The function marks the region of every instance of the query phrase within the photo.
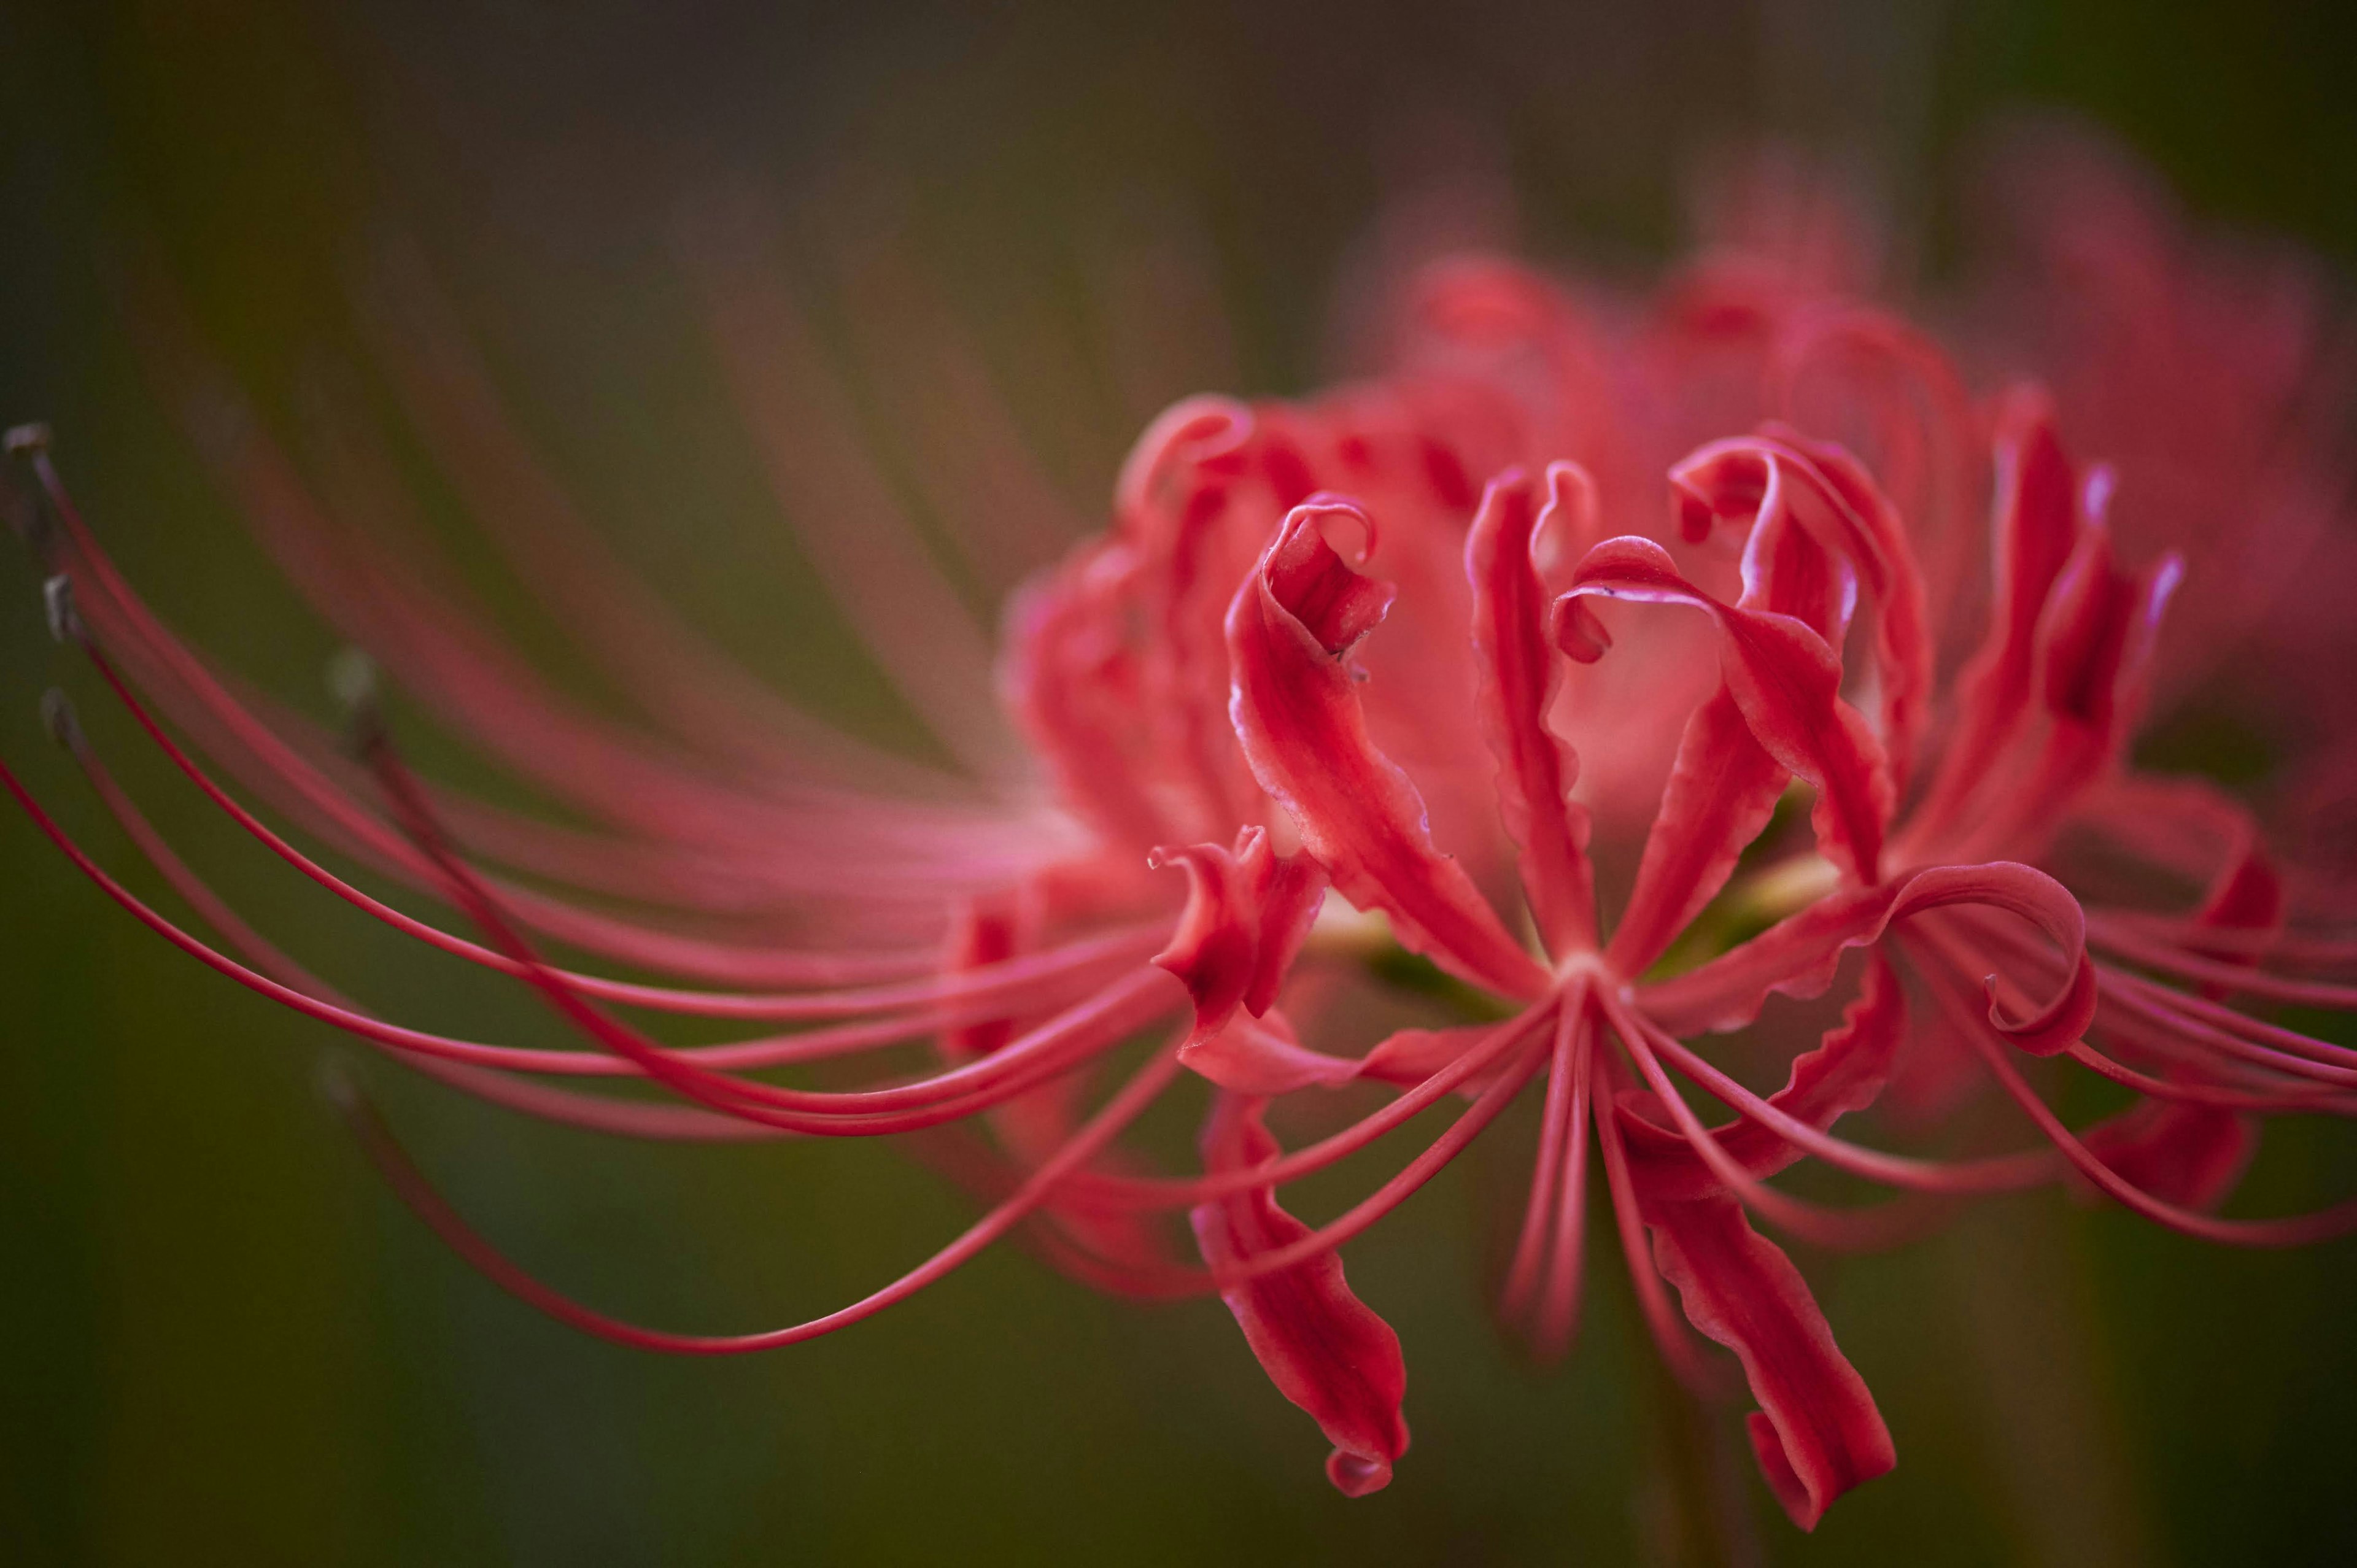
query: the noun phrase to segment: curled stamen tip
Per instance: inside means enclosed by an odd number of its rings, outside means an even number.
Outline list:
[[[52,428],[45,423],[35,422],[18,424],[9,428],[0,437],[0,450],[12,457],[48,450],[52,441]]]
[[[356,1075],[346,1057],[341,1052],[327,1051],[320,1054],[315,1065],[313,1076],[315,1088],[324,1101],[341,1116],[350,1117],[364,1108],[365,1098]]]
[[[60,572],[46,579],[42,589],[46,618],[50,635],[58,643],[76,646],[86,646],[89,639],[87,628],[76,607],[71,577]]]
[[[359,709],[373,705],[378,700],[379,681],[377,666],[366,652],[357,647],[345,647],[332,656],[327,666],[326,680],[328,692],[339,704],[348,709]]]
[[[325,680],[331,697],[343,711],[352,746],[364,750],[380,736],[382,727],[378,665],[366,652],[356,647],[344,647],[328,660]]]
[[[84,737],[76,709],[70,698],[59,689],[50,688],[42,694],[39,705],[44,727],[56,743],[78,754],[84,746]]]

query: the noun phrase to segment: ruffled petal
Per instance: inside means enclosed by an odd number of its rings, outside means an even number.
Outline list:
[[[1155,868],[1181,865],[1189,875],[1189,902],[1172,938],[1152,961],[1185,983],[1195,1004],[1199,1040],[1222,1029],[1240,1006],[1255,1016],[1267,1012],[1316,917],[1326,886],[1323,871],[1306,856],[1275,854],[1264,828],[1242,829],[1232,851],[1213,844],[1157,848],[1147,860]]]
[[[1299,1265],[1249,1281],[1222,1293],[1254,1354],[1282,1394],[1312,1415],[1334,1447],[1326,1469],[1334,1486],[1350,1497],[1362,1496],[1385,1487],[1410,1438],[1402,1412],[1406,1372],[1396,1333],[1349,1290],[1339,1254],[1329,1251]],[[1311,1230],[1279,1208],[1270,1188],[1262,1187],[1195,1208],[1189,1216],[1205,1262],[1217,1271],[1302,1240]],[[1280,1147],[1262,1124],[1259,1100],[1222,1093],[1214,1104],[1202,1138],[1206,1171],[1213,1175],[1265,1165],[1277,1157]]]
[[[1821,852],[1857,883],[1875,881],[1883,835],[1895,802],[1882,746],[1863,717],[1839,695],[1843,671],[1838,655],[1824,635],[1793,615],[1725,604],[1684,580],[1662,547],[1641,538],[1608,540],[1589,552],[1574,575],[1571,595],[1690,606],[1711,616],[1718,632],[1723,680],[1757,742],[1783,768],[1812,784],[1818,793],[1813,816]]]
[[[1768,826],[1791,776],[1759,743],[1733,698],[1723,685],[1690,714],[1675,761],[1645,843],[1638,877],[1608,950],[1614,964],[1623,972],[1643,972],[1726,885],[1743,852]]]
[[[1513,997],[1534,997],[1547,983],[1546,971],[1508,933],[1461,866],[1432,843],[1422,799],[1410,780],[1370,740],[1347,653],[1383,618],[1391,588],[1354,573],[1327,542],[1320,526],[1340,521],[1369,530],[1365,515],[1345,501],[1325,499],[1296,508],[1232,601],[1226,624],[1232,679],[1232,718],[1244,754],[1261,787],[1286,807],[1308,850],[1355,907],[1384,910],[1400,942],[1473,983]]]
[[[1903,789],[1910,762],[1927,718],[1932,675],[1932,642],[1922,582],[1899,516],[1856,460],[1831,444],[1813,443],[1786,429],[1772,426],[1761,435],[1709,444],[1683,460],[1670,474],[1689,537],[1698,537],[1718,520],[1738,520],[1756,535],[1770,532],[1785,519],[1852,563],[1875,603],[1874,650],[1881,736],[1897,789]]]
[[[1587,811],[1566,799],[1578,772],[1573,750],[1547,729],[1544,720],[1560,682],[1560,664],[1548,633],[1548,606],[1532,551],[1544,520],[1532,484],[1518,469],[1492,479],[1466,542],[1466,568],[1475,601],[1472,638],[1482,725],[1497,765],[1501,815],[1518,849],[1523,886],[1548,951],[1557,957],[1593,947],[1597,931],[1592,875],[1586,853],[1589,826]],[[1593,497],[1584,472],[1559,463],[1548,471],[1548,512],[1592,511]]]
[[[1964,674],[1963,715],[1933,788],[1909,834],[1918,854],[1962,857],[2036,854],[2074,803],[2118,766],[2143,703],[2161,618],[2182,577],[2182,564],[2171,554],[2139,574],[2120,568],[2104,519],[2112,481],[2100,468],[2081,483],[2054,436],[2052,410],[2041,393],[2015,393],[1999,422],[1998,589],[1987,639]]]
[[[1760,1411],[1749,1415],[1746,1425],[1764,1477],[1797,1526],[1810,1530],[1839,1495],[1893,1468],[1896,1457],[1891,1437],[1863,1380],[1845,1358],[1800,1273],[1781,1250],[1753,1230],[1738,1201],[1725,1197],[1682,1202],[1659,1202],[1642,1190],[1639,1198],[1661,1273],[1678,1292],[1687,1317],[1701,1333],[1736,1352]]]
[[[1769,1097],[1769,1104],[1821,1130],[1827,1129],[1841,1116],[1871,1106],[1888,1081],[1907,1020],[1904,993],[1887,960],[1878,951],[1840,1025],[1825,1033],[1818,1047],[1794,1057],[1786,1085]],[[1725,1185],[1667,1119],[1645,1114],[1657,1108],[1652,1094],[1622,1095],[1620,1112],[1623,1143],[1631,1171],[1656,1199],[1688,1200],[1725,1195]],[[1751,1117],[1742,1117],[1713,1133],[1721,1147],[1756,1178],[1773,1175],[1800,1158],[1803,1151]]]
[[[1258,965],[1258,915],[1237,855],[1215,844],[1157,848],[1148,858],[1156,869],[1173,865],[1184,866],[1190,883],[1186,908],[1168,944],[1151,961],[1182,982],[1195,1006],[1197,1036],[1219,1031],[1242,1004],[1255,978]],[[1261,829],[1246,829],[1245,841],[1260,834]]]
[[[1992,998],[1989,1023],[2016,1046],[2033,1054],[2051,1056],[2081,1038],[2093,1015],[2097,999],[2096,971],[2086,951],[2084,914],[2075,898],[2050,875],[2028,866],[1998,861],[1981,865],[1929,867],[1875,887],[1835,893],[1693,971],[1640,990],[1638,1002],[1646,1015],[1677,1036],[1741,1028],[1755,1020],[1770,993],[1803,999],[1819,995],[1830,985],[1843,950],[1876,942],[1892,923],[1945,906],[1977,905],[2010,913],[2035,927],[2055,946],[2069,978],[2050,1000],[2021,1018],[2008,1017]]]

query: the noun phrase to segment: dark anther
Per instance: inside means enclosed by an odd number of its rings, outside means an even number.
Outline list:
[[[44,727],[55,742],[71,751],[78,753],[83,749],[84,739],[77,711],[70,698],[61,690],[51,688],[43,693],[39,706]]]
[[[381,703],[378,669],[373,660],[359,648],[346,647],[331,658],[327,668],[327,684],[331,696],[344,712],[347,747],[354,756],[369,757],[384,739],[385,730]]]
[[[89,644],[89,632],[76,607],[71,579],[63,573],[47,578],[43,585],[43,597],[48,626],[52,638],[60,644],[81,647]]]

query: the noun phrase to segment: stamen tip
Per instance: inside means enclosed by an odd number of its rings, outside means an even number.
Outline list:
[[[343,711],[352,748],[364,751],[380,735],[382,727],[378,665],[362,649],[346,646],[328,660],[325,680],[331,697]]]
[[[10,456],[19,456],[48,450],[52,441],[52,428],[45,423],[35,422],[18,424],[9,428],[0,437],[0,451]]]
[[[42,591],[48,627],[52,639],[60,644],[80,647],[88,645],[89,636],[86,625],[79,615],[70,577],[60,572],[45,579]]]
[[[349,1059],[341,1052],[327,1051],[320,1054],[314,1068],[314,1085],[320,1097],[340,1116],[350,1117],[364,1107],[365,1097]]]
[[[44,727],[56,743],[77,754],[82,750],[85,743],[77,711],[70,698],[61,689],[50,688],[42,694],[39,705]]]

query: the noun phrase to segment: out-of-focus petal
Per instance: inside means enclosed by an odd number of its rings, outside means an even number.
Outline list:
[[[2151,1100],[2084,1133],[2084,1144],[2122,1177],[2164,1201],[2197,1210],[2212,1210],[2232,1192],[2256,1153],[2259,1136],[2254,1117],[2208,1105],[2179,1101]]]

